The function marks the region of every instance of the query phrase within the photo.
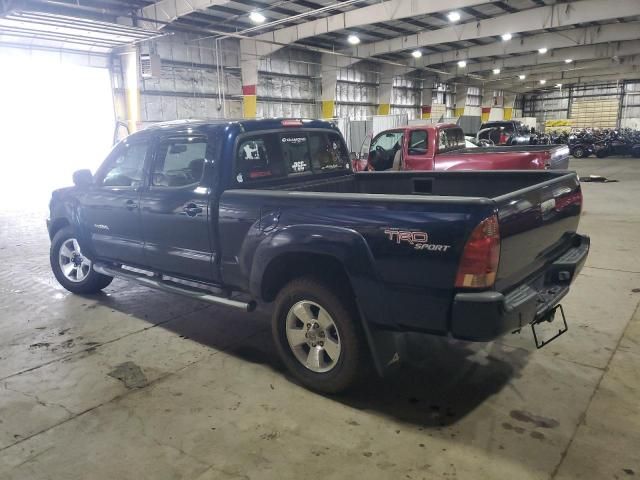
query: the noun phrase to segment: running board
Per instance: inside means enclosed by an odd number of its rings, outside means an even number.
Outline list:
[[[161,276],[153,277],[143,274],[108,265],[97,261],[93,266],[94,271],[104,275],[121,278],[126,280],[133,281],[146,286],[168,292],[178,294],[199,300],[214,304],[223,305],[240,309],[250,312],[256,309],[256,301],[244,302],[216,295],[212,292],[180,284],[167,280],[163,280]]]

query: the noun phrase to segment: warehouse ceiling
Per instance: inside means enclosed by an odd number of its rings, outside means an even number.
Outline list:
[[[140,0],[1,0],[4,11],[33,11],[86,18],[106,22],[133,23],[146,32],[189,32],[208,37],[231,36],[260,40],[273,51],[288,45],[305,49],[309,48],[352,56],[352,63],[363,59],[407,66],[407,70],[426,69],[437,71],[444,80],[488,83],[500,88],[527,90],[544,88],[533,83],[537,73],[551,69],[555,79],[574,82],[597,78],[600,74],[608,79],[619,70],[620,79],[635,75],[637,68],[637,43],[640,39],[640,0],[577,0],[573,1],[531,0],[480,1],[476,0],[384,0],[159,0],[155,2]],[[359,42],[356,46],[349,43],[349,36],[356,36]],[[458,17],[453,21],[448,16],[455,11]],[[511,38],[505,41],[503,34],[510,34]],[[594,67],[588,62],[601,61]]]

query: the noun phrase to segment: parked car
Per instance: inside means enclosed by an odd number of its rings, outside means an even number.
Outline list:
[[[323,392],[338,392],[352,385],[371,364],[382,374],[401,357],[392,332],[423,332],[482,342],[553,319],[558,305],[586,260],[590,239],[576,233],[583,199],[576,173],[543,171],[515,172],[411,172],[353,173],[344,140],[332,124],[318,120],[284,120],[164,123],[131,135],[114,148],[94,175],[86,169],[74,173],[74,186],[53,191],[47,225],[51,240],[50,261],[54,275],[62,286],[73,293],[90,294],[104,288],[116,277],[216,304],[252,311],[259,301],[272,306],[272,331],[277,352],[292,375],[304,385]]]
[[[569,150],[567,146],[537,145],[512,146],[468,147],[462,129],[454,124],[434,124],[402,127],[384,131],[375,136],[370,144],[368,157],[358,162],[358,170],[382,171],[387,170],[472,170],[539,169],[567,169],[569,164]]]
[[[482,123],[476,136],[477,140],[488,139],[492,141],[494,145],[532,145],[537,144],[537,137],[535,130],[519,121],[508,120],[502,121],[490,121]]]

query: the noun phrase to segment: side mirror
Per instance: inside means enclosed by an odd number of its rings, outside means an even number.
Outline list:
[[[77,171],[73,173],[73,183],[78,187],[85,187],[90,186],[93,182],[93,177],[91,171],[87,169],[83,169]]]

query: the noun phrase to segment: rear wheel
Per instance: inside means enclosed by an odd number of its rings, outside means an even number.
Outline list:
[[[84,294],[97,292],[109,285],[114,278],[93,271],[93,263],[82,250],[80,243],[72,227],[65,227],[56,233],[52,241],[50,251],[50,262],[53,273],[60,284],[66,289],[74,293]]]
[[[311,389],[327,393],[335,393],[345,390],[354,384],[365,371],[364,364],[366,348],[355,307],[351,301],[337,289],[314,277],[304,277],[290,281],[278,294],[272,320],[272,331],[278,352],[283,362],[294,377],[303,384]]]

